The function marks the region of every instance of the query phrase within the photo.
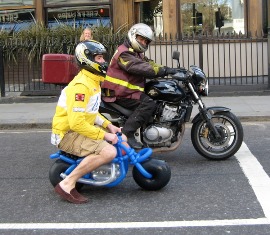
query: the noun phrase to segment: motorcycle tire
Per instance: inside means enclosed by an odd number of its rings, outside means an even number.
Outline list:
[[[205,120],[201,119],[197,122],[193,124],[191,131],[191,139],[194,147],[199,154],[206,158],[210,160],[223,160],[227,159],[231,157],[238,151],[241,146],[243,139],[243,129],[242,125],[240,121],[233,113],[229,112],[220,112],[212,115],[212,120],[217,130],[221,136],[219,139],[215,138],[214,134],[207,125]]]
[[[150,159],[146,161],[142,163],[141,163],[144,169],[154,177],[150,178],[145,178],[135,166],[134,166],[132,171],[133,177],[136,183],[142,188],[146,190],[152,191],[159,190],[166,186],[170,180],[171,176],[171,172],[170,168],[166,162],[160,160],[154,159]]]
[[[64,179],[59,175],[62,173],[66,171],[70,165],[63,161],[59,159],[57,159],[53,164],[50,169],[49,174],[49,178],[50,182],[53,186],[54,187],[61,181]],[[78,191],[83,187],[83,184],[81,183],[76,183],[76,186],[75,186]]]

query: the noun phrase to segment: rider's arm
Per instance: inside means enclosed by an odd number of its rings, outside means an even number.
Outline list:
[[[98,113],[95,120],[95,124],[96,124],[105,128],[107,128],[107,127],[111,122],[104,117],[104,116],[99,113]]]
[[[165,74],[165,70],[163,66],[157,64],[150,60],[144,58],[142,54],[137,54],[133,52],[128,51],[121,53],[121,54],[118,59],[118,63],[119,67],[125,71],[131,74],[140,75],[144,77],[149,77],[164,76]]]

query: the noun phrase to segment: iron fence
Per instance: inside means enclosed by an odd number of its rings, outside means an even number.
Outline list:
[[[180,65],[187,68],[191,65],[199,65],[209,78],[209,86],[226,86],[231,89],[238,86],[246,86],[260,88],[269,88],[268,63],[268,46],[267,38],[257,36],[252,38],[245,35],[201,35],[197,36],[193,35],[181,35],[174,38],[158,38],[152,42],[146,54],[146,56],[163,65],[171,67],[176,67],[177,63],[172,60],[172,54],[174,50],[180,51],[181,56],[180,61]],[[60,48],[57,39],[52,38],[46,42],[46,46],[36,54],[32,55],[36,42],[25,43],[19,40],[12,41],[4,46],[0,46],[0,75],[1,97],[5,96],[6,92],[19,92],[23,95],[56,95],[60,93],[61,87],[53,84],[46,84],[42,82],[42,73],[41,69],[43,54],[52,53],[72,53],[77,43],[76,41],[64,41],[60,43]],[[109,53],[108,60],[112,56],[116,44],[120,44],[121,40],[117,41],[117,38],[106,38],[105,36],[101,42],[109,48]],[[67,50],[67,43],[70,44]],[[13,49],[14,53],[10,53]]]
[[[259,37],[257,36],[253,38],[247,37],[247,35],[238,35],[217,35],[181,36],[180,39],[174,40],[157,40],[151,45],[150,49],[147,53],[147,55],[158,63],[173,67],[177,65],[171,58],[174,50],[180,51],[180,65],[187,68],[192,65],[196,65],[202,68],[209,80],[209,85],[222,86],[229,86],[242,85],[259,86],[269,88],[268,67],[268,45],[267,38]]]

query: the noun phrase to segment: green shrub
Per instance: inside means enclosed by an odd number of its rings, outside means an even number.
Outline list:
[[[31,62],[35,59],[40,60],[43,54],[54,53],[62,53],[73,54],[83,29],[82,27],[77,27],[59,22],[58,21],[58,26],[51,28],[47,28],[43,23],[33,22],[29,27],[20,31],[9,33],[5,31],[0,31],[0,44],[3,48],[5,58],[16,60],[18,53],[27,55],[29,62]],[[109,58],[112,56],[117,46],[123,42],[127,32],[126,27],[121,28],[118,32],[114,33],[111,27],[109,27],[102,25],[92,27],[94,39],[104,44],[108,51]]]

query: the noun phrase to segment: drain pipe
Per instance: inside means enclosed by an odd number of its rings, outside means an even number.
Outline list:
[[[0,47],[0,83],[1,97],[5,97],[5,85],[4,70],[3,52],[3,48],[1,44]]]
[[[270,89],[270,0],[268,0],[267,8],[268,16],[268,89]]]

